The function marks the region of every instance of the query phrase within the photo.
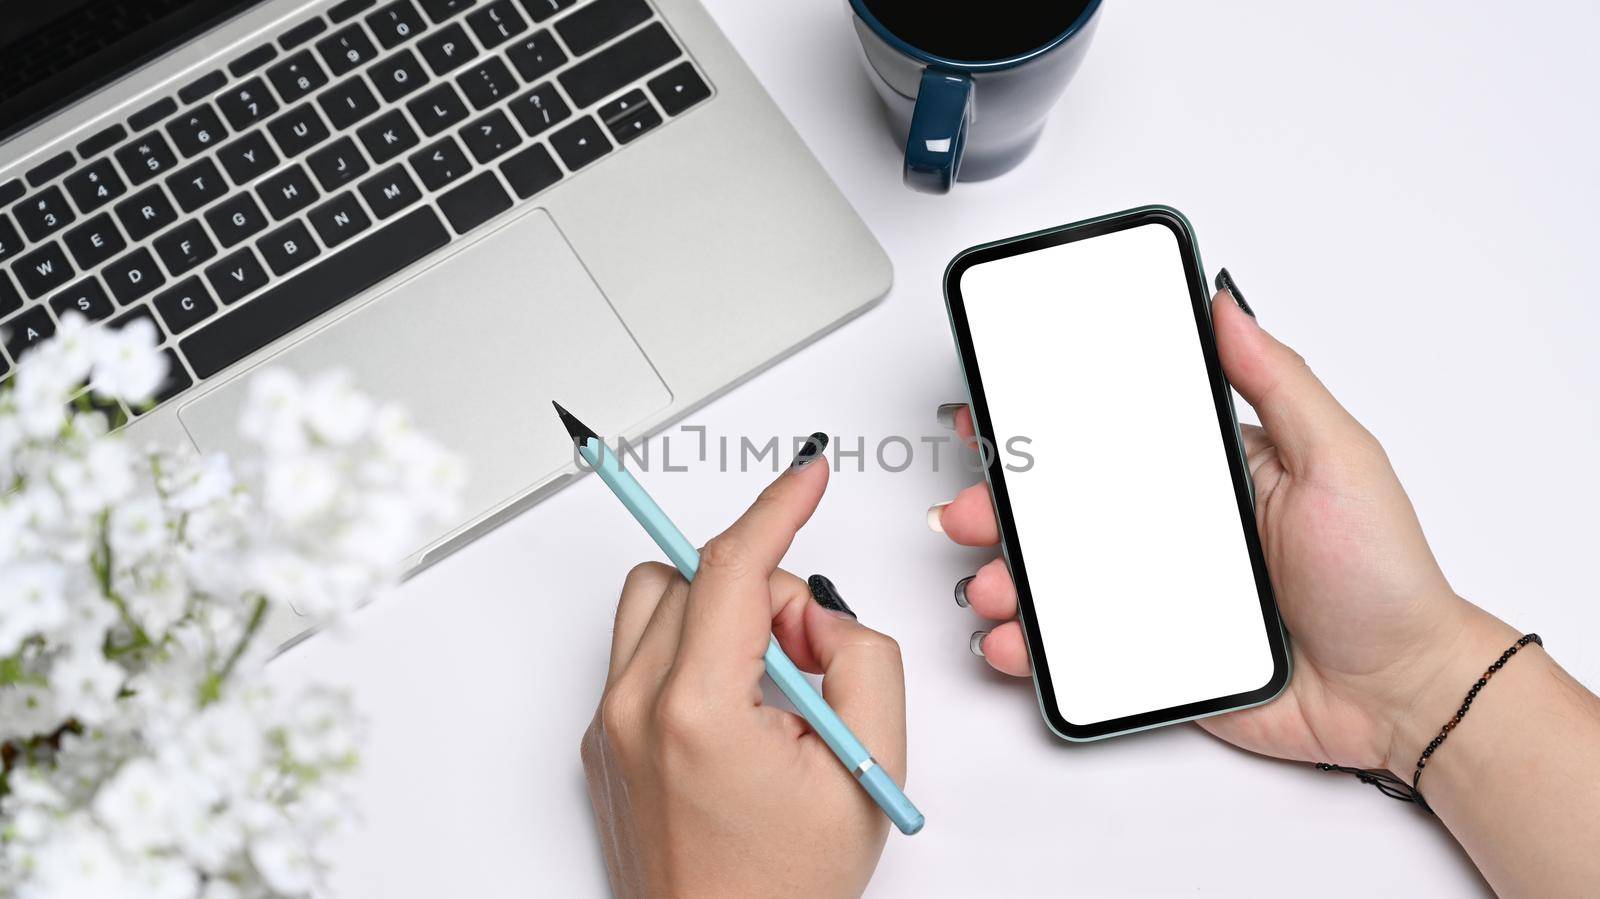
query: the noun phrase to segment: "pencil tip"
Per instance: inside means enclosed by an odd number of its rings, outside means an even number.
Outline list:
[[[598,435],[580,421],[557,402],[551,402],[570,436],[577,442],[581,444],[592,438],[598,439]]]

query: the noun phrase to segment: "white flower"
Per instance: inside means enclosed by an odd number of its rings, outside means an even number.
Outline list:
[[[342,486],[337,472],[319,455],[309,452],[269,461],[264,478],[262,502],[269,513],[292,526],[300,525],[312,517],[325,513],[339,495]]]
[[[174,821],[177,812],[173,804],[173,785],[169,776],[154,762],[146,758],[136,758],[122,767],[111,781],[100,789],[94,800],[94,813],[123,848],[133,854],[167,846],[173,841]]]
[[[32,877],[18,893],[20,899],[93,899],[122,895],[129,872],[127,866],[103,830],[96,826],[85,813],[77,813],[65,822],[51,837],[31,852]]]
[[[169,535],[165,512],[159,501],[153,497],[143,497],[112,508],[109,521],[108,538],[114,564],[125,569],[146,558],[167,544]]]
[[[228,458],[220,454],[211,454],[178,466],[179,470],[169,475],[167,483],[162,487],[169,493],[167,501],[172,508],[181,511],[192,511],[222,501],[233,491],[235,484]]]
[[[104,397],[121,399],[132,404],[142,404],[150,399],[166,377],[168,365],[167,357],[155,350],[160,338],[153,323],[145,319],[139,319],[120,329],[96,329],[101,338],[95,344],[91,385],[95,393]]]
[[[307,892],[315,884],[318,872],[308,846],[286,827],[278,827],[252,840],[249,850],[251,861],[270,887],[282,893],[299,894]]]
[[[299,379],[291,372],[281,369],[269,369],[252,377],[240,419],[240,435],[271,451],[297,451],[306,444],[306,437],[303,421],[304,400]]]
[[[67,574],[59,565],[36,561],[0,566],[0,657],[13,655],[27,637],[57,627],[67,619],[68,611],[63,592]]]
[[[336,445],[349,445],[365,434],[374,412],[373,402],[354,389],[346,372],[333,372],[314,379],[310,384],[305,395],[304,411],[306,426],[321,440]]]
[[[124,670],[106,659],[97,651],[73,650],[57,661],[50,672],[50,679],[58,694],[65,710],[82,724],[96,724],[112,716],[115,699],[125,680]]]

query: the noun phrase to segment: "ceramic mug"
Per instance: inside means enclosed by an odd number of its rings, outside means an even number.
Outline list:
[[[1101,0],[1015,0],[1009,3],[963,5],[905,0],[847,0],[869,77],[885,105],[896,137],[905,137],[904,182],[915,190],[946,194],[956,180],[977,181],[998,176],[1018,165],[1036,145],[1049,113],[1083,59],[1096,27]]]

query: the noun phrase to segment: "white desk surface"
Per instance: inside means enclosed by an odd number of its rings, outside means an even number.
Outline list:
[[[929,198],[904,189],[840,0],[779,3],[707,0],[715,16],[893,258],[897,285],[880,307],[692,416],[713,435],[801,434],[820,429],[846,437],[939,434],[933,408],[962,394],[939,288],[945,262],[967,245],[1154,201],[1178,206],[1195,224],[1208,270],[1227,264],[1266,325],[1302,352],[1341,399],[1384,441],[1456,590],[1524,629],[1541,631],[1555,657],[1591,686],[1600,686],[1600,595],[1592,566],[1600,536],[1600,371],[1596,209],[1599,205],[1600,7],[1586,0],[1526,4],[1108,1],[1096,43],[1031,160],[1005,178]],[[865,621],[902,644],[909,678],[910,793],[929,817],[923,835],[891,838],[871,891],[875,895],[1206,893],[1228,895],[1483,894],[1487,887],[1440,825],[1354,781],[1239,753],[1189,725],[1083,747],[1056,742],[1041,725],[1029,685],[993,674],[965,648],[978,621],[951,601],[952,584],[987,559],[926,531],[923,510],[964,486],[965,474],[918,465],[903,473],[842,471],[788,559],[796,573],[828,573]],[[339,848],[335,885],[342,896],[599,896],[607,890],[576,749],[603,680],[614,600],[627,568],[658,553],[589,477],[427,572],[358,616],[349,639],[318,637],[274,665],[284,681],[310,676],[351,683],[374,723],[360,787],[367,823]],[[721,474],[698,464],[689,474],[655,475],[648,485],[691,537],[710,537],[745,507],[771,473]]]

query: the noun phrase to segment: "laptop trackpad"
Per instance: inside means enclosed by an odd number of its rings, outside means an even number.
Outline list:
[[[536,209],[392,288],[388,293],[261,363],[309,374],[337,369],[348,371],[363,392],[404,403],[420,428],[462,455],[468,474],[461,519],[440,536],[533,488],[572,462],[571,442],[549,404],[558,400],[604,434],[621,434],[669,404],[671,396],[547,212]],[[201,450],[238,451],[237,418],[250,377],[249,372],[181,409],[178,416]]]

